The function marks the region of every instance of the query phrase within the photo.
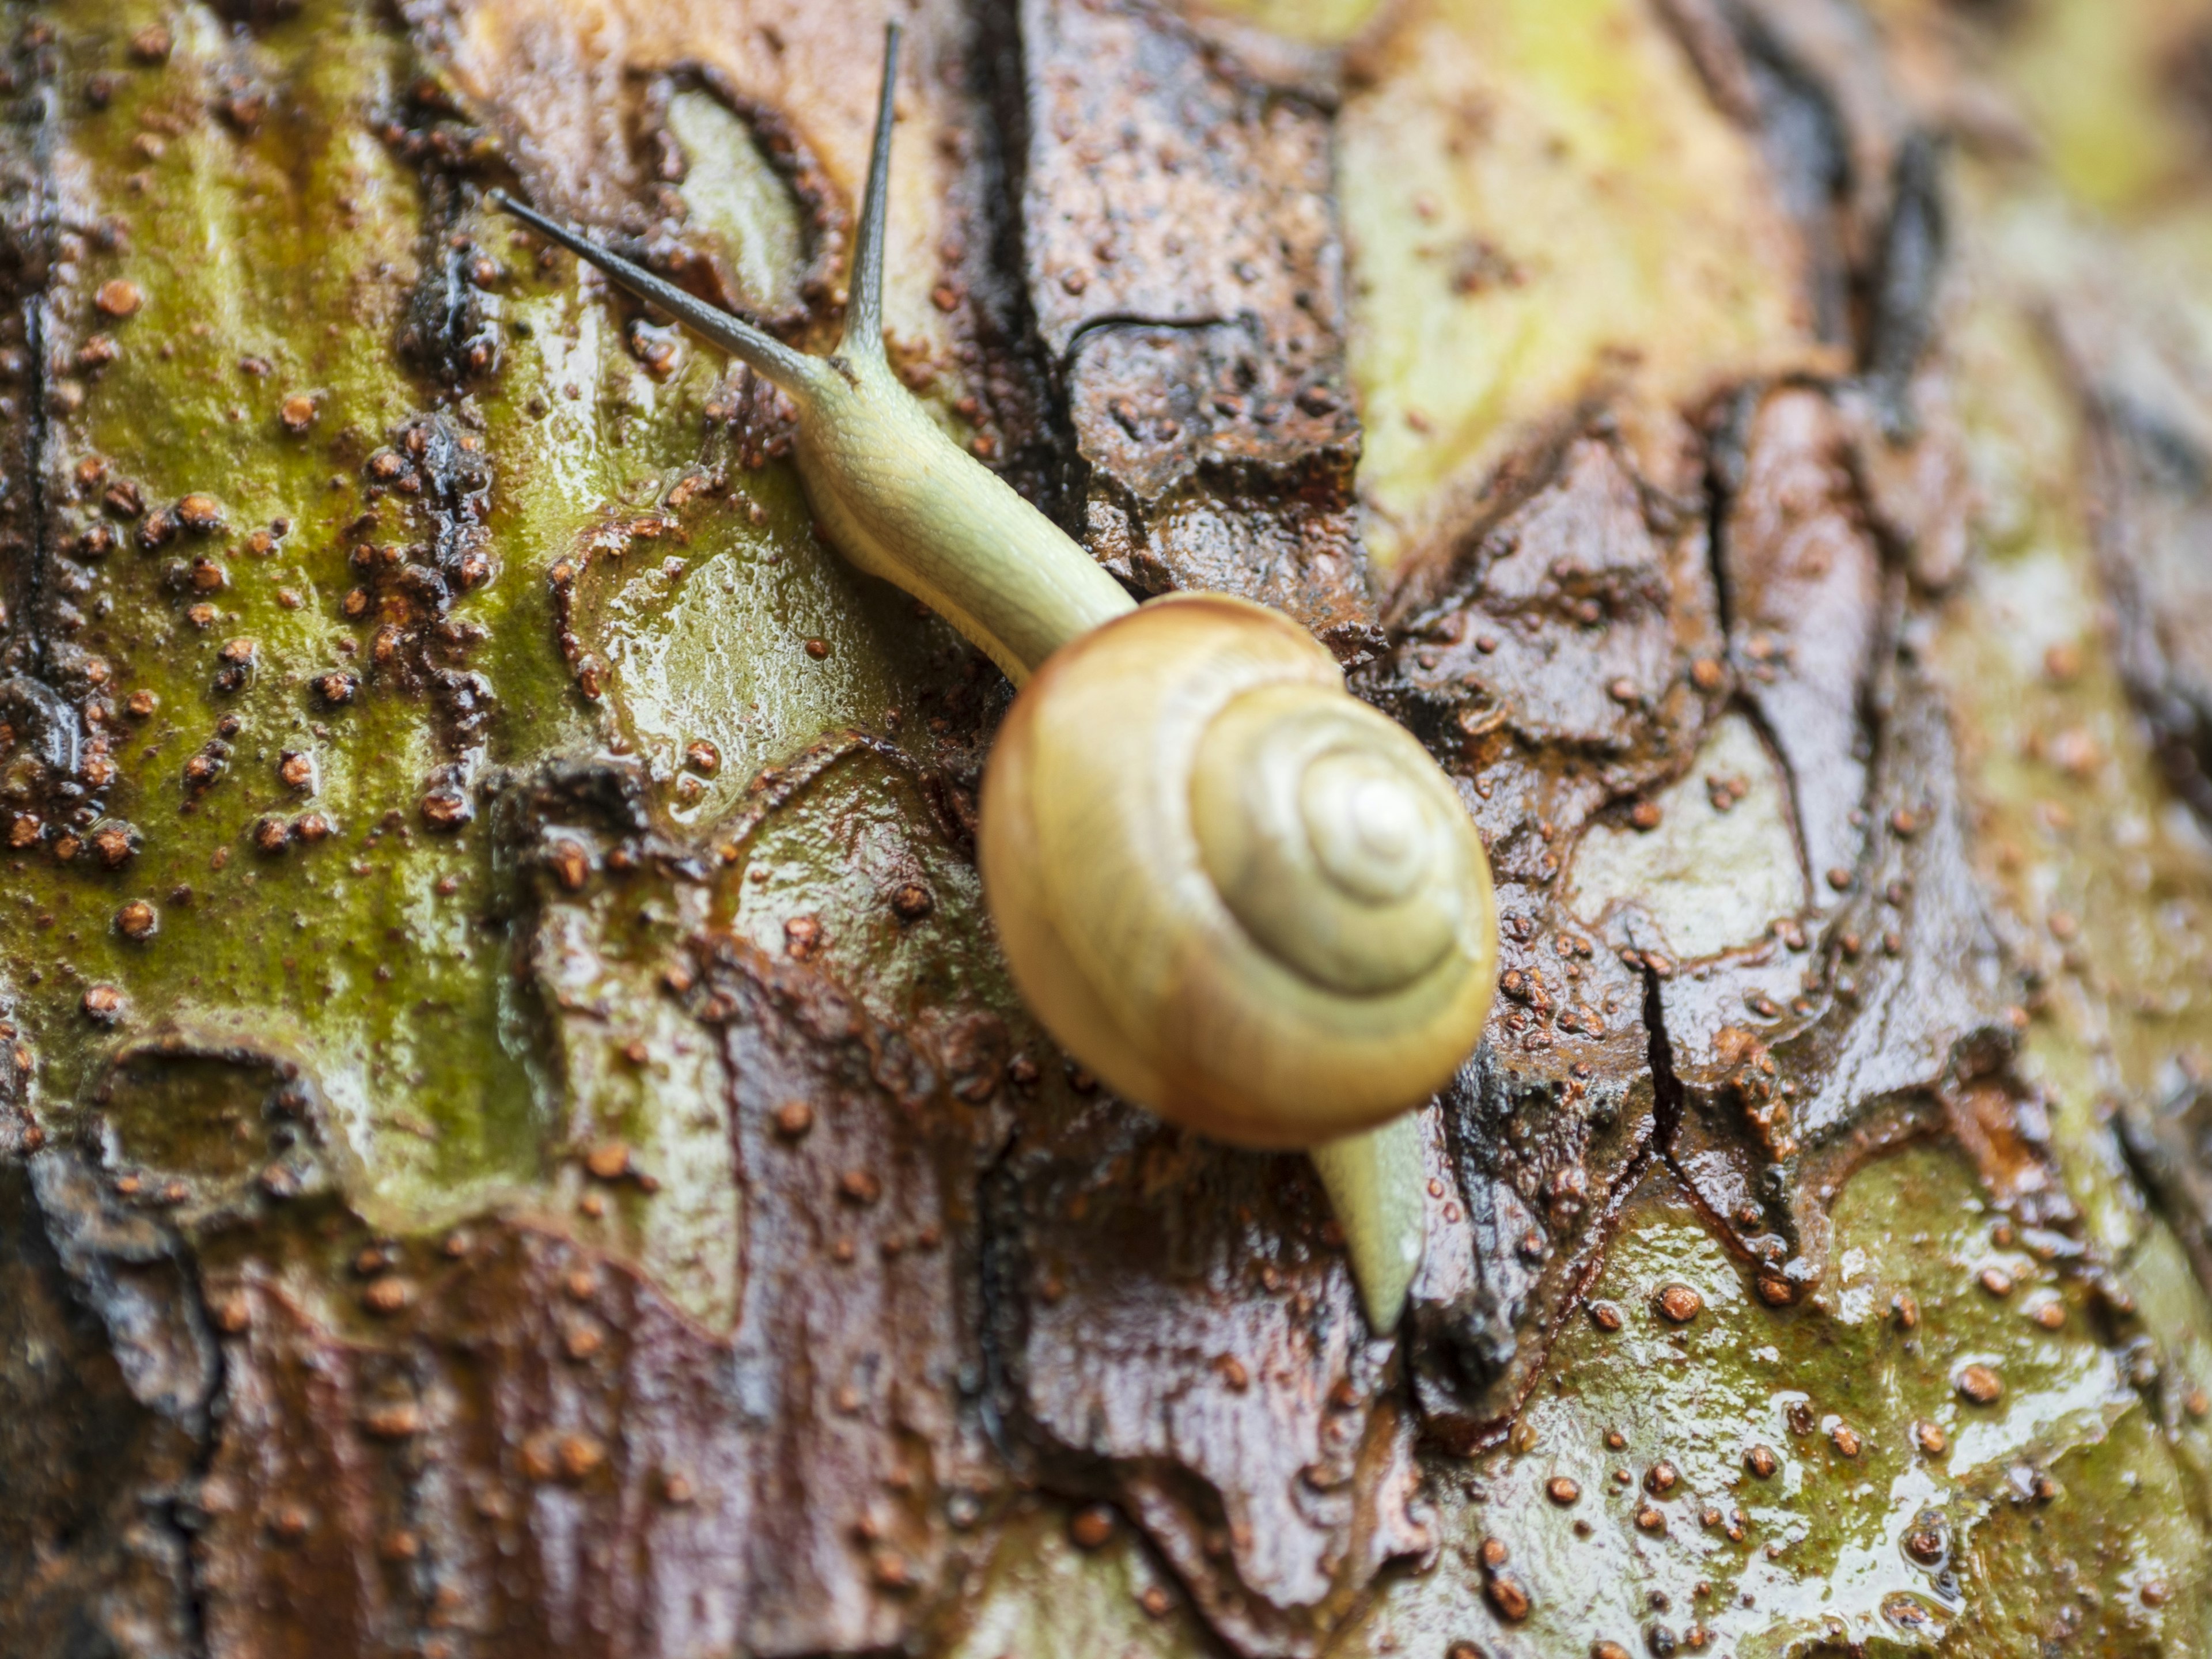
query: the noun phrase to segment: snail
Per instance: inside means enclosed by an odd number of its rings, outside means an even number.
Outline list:
[[[1139,605],[1044,514],[950,439],[890,369],[883,339],[881,283],[898,27],[891,25],[843,338],[827,358],[805,355],[495,190],[490,201],[776,384],[798,408],[797,467],[814,515],[848,560],[927,602],[988,653],[1021,690],[995,742],[981,790],[978,843],[986,899],[1017,988],[1065,1049],[1120,1094],[1186,1127],[1241,1146],[1310,1152],[1344,1230],[1355,1279],[1372,1327],[1394,1329],[1421,1255],[1425,1212],[1420,1143],[1410,1113],[1446,1081],[1476,1045],[1496,981],[1497,923],[1486,856],[1459,794],[1410,733],[1349,693],[1331,653],[1288,617],[1229,595],[1183,592]]]

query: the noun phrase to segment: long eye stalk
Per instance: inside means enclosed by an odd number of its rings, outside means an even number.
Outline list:
[[[803,393],[823,373],[820,364],[733,315],[701,300],[635,263],[605,248],[578,232],[516,201],[503,190],[495,188],[487,196],[491,204],[597,268],[626,292],[656,307],[794,395]]]

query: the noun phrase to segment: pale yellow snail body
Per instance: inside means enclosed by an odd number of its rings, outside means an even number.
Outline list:
[[[1407,732],[1347,694],[1334,660],[1310,635],[1275,612],[1223,595],[1176,595],[1141,607],[1059,528],[950,439],[891,373],[881,340],[880,274],[897,30],[892,27],[844,340],[828,359],[809,358],[495,191],[494,201],[775,381],[798,405],[798,465],[814,513],[848,558],[920,597],[980,645],[1023,690],[999,737],[984,780],[979,842],[987,899],[1018,988],[1058,1041],[1118,1092],[1189,1128],[1245,1146],[1310,1150],[1336,1208],[1370,1322],[1394,1328],[1419,1259],[1425,1214],[1419,1134],[1408,1114],[1444,1083],[1476,1043],[1495,981],[1496,920],[1486,859],[1456,792]]]

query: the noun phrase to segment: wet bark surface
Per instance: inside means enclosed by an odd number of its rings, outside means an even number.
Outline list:
[[[1323,1194],[1304,1159],[1231,1151],[1158,1123],[1063,1061],[1005,981],[974,877],[975,794],[1008,689],[976,654],[836,567],[788,475],[789,410],[486,218],[495,182],[583,219],[670,276],[810,345],[836,324],[879,21],[763,3],[704,24],[680,5],[413,5],[372,16],[332,3],[69,25],[11,13],[0,258],[0,792],[10,932],[0,974],[0,1652],[136,1655],[854,1653],[945,1650],[969,1626],[980,1580],[1043,1503],[1087,1552],[1124,1521],[1159,1572],[1140,1602],[1152,1626],[1240,1655],[1321,1655],[1405,1585],[1464,1585],[1492,1638],[1529,1616],[1521,1565],[1473,1543],[1462,1506],[1586,1324],[1620,1329],[1592,1287],[1651,1215],[1687,1212],[1777,1321],[1832,1311],[1832,1209],[1852,1176],[1913,1144],[1962,1152],[1989,1206],[2094,1307],[2108,1367],[2143,1363],[2131,1300],[2061,1166],[2052,1083],[2025,1054],[2049,975],[1992,895],[1970,744],[1934,643],[1966,556],[1965,460],[1940,357],[1948,198],[1928,117],[1855,7],[1670,0],[1656,9],[1707,97],[1757,153],[1805,255],[1802,372],[1735,374],[1664,410],[1607,380],[1540,423],[1385,572],[1364,546],[1351,301],[1332,149],[1364,59],[1122,0],[921,9],[901,148],[902,374],[1138,594],[1217,587],[1296,615],[1455,778],[1491,852],[1503,928],[1500,990],[1481,1048],[1425,1115],[1430,1247],[1401,1334],[1367,1328]],[[2082,418],[2119,667],[2182,796],[2207,809],[2201,538],[2212,431],[2185,357],[2116,343],[2087,309],[2051,327]],[[326,290],[256,265],[282,315],[210,322],[222,360],[127,376],[198,333],[181,311],[142,337],[127,259],[177,230],[170,147],[212,146],[337,251]],[[1607,890],[1590,848],[1664,843],[1699,793],[1723,819],[1754,787],[1705,760],[1735,729],[1774,780],[1790,901],[1707,949],[1666,888]],[[2171,1042],[2153,1094],[2112,1085],[2121,1145],[2207,1274],[2203,1066]],[[688,678],[852,660],[834,720],[765,677],[719,747],[668,718]],[[777,599],[712,661],[653,668],[641,646],[739,561]],[[760,291],[702,191],[729,165],[782,191],[794,238],[781,289]],[[131,448],[149,396],[194,377],[202,437]],[[263,460],[207,451],[233,400]],[[301,46],[354,29],[357,83]],[[351,971],[297,966],[328,924]],[[2173,1423],[2183,1391],[2128,1372]]]
[[[2124,670],[2131,691],[2158,735],[2160,757],[2174,785],[2199,813],[2212,813],[2212,736],[2208,736],[2208,664],[2212,664],[2212,642],[2205,635],[2204,567],[2189,550],[2202,545],[2212,483],[2212,403],[2208,403],[2204,367],[2195,351],[2162,349],[2154,322],[2123,317],[2119,306],[2086,295],[2053,325],[2094,420],[2094,460],[2101,491],[2100,553],[2118,616]]]
[[[1021,182],[1024,271],[1038,336],[1058,368],[1082,473],[1080,520],[1094,556],[1143,595],[1191,587],[1233,592],[1289,611],[1347,660],[1364,660],[1381,641],[1351,507],[1359,431],[1344,371],[1343,252],[1330,198],[1328,80],[1304,76],[1285,85],[1153,9],[1025,4],[1020,16],[1026,148]]]

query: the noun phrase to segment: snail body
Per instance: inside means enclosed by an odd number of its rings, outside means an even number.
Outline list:
[[[982,648],[1018,686],[1062,643],[1135,607],[1118,582],[1009,484],[960,449],[897,380],[883,355],[879,334],[874,353],[842,351],[795,396],[800,410],[795,455],[811,507],[834,544],[850,562],[913,592]]]
[[[798,469],[815,516],[848,560],[920,597],[982,648],[1020,687],[984,776],[978,841],[986,898],[1018,988],[1058,1041],[1122,1095],[1187,1127],[1243,1146],[1310,1150],[1335,1206],[1370,1323],[1394,1328],[1419,1260],[1425,1215],[1417,1109],[1449,1078],[1477,1042],[1495,981],[1496,918],[1486,858],[1456,791],[1408,732],[1347,694],[1337,664],[1308,633],[1274,611],[1220,594],[1177,594],[1139,606],[1059,527],[951,440],[892,373],[883,346],[880,292],[897,28],[891,27],[844,337],[829,357],[809,357],[495,191],[490,200],[773,380],[799,408]]]

